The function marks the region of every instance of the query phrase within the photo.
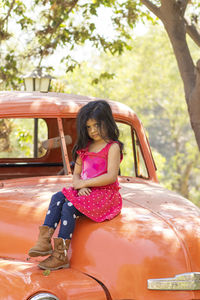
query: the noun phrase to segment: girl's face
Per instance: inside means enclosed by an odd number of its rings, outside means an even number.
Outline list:
[[[88,119],[87,123],[86,121],[86,125],[87,131],[89,136],[92,140],[97,141],[103,140],[104,135],[105,137],[105,132],[104,127],[103,129],[102,127],[100,131],[100,126],[98,122],[94,119]]]

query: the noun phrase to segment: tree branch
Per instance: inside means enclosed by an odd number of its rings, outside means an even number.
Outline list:
[[[9,8],[8,12],[6,16],[2,21],[4,23],[9,17],[14,5],[16,0],[13,0]]]
[[[68,3],[67,2],[65,3],[64,1],[63,5],[64,15],[69,15],[74,8],[77,4],[79,0],[74,0],[70,3],[70,7],[66,13],[65,11]],[[62,18],[61,16],[60,19],[54,26],[50,36],[48,39],[51,41],[53,37],[53,36],[56,32],[60,25],[64,20],[63,16]],[[43,47],[45,47],[44,51],[43,50],[40,56],[40,60],[38,64],[39,68],[41,65],[42,61],[45,56],[44,52],[45,52],[46,48],[46,46]]]
[[[142,3],[153,13],[159,18],[161,18],[161,15],[160,8],[152,3],[151,1],[147,0],[141,0]]]
[[[181,12],[182,14],[183,17],[185,13],[185,11],[186,10],[189,0],[179,0],[177,1],[180,7]]]
[[[184,20],[185,20],[186,31],[187,33],[196,44],[196,45],[200,47],[200,32],[196,26],[192,23],[188,23],[190,22],[185,18]]]
[[[183,195],[185,197],[189,198],[189,188],[188,190],[189,182],[189,177],[194,164],[194,163],[193,159],[192,161],[188,162],[186,165],[182,174],[179,186],[180,186],[180,191],[181,195]]]
[[[72,3],[72,5],[70,9],[68,10],[68,14],[71,12],[78,2],[80,0],[74,0]]]

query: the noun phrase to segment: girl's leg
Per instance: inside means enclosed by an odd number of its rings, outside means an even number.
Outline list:
[[[73,231],[74,231],[75,225],[75,221],[77,216],[81,216],[82,214],[74,207],[72,203],[67,200],[63,203],[62,207],[61,218],[60,230],[59,231],[58,238],[54,238],[54,249],[53,254],[40,263],[38,266],[42,269],[56,270],[62,268],[68,268],[69,266],[69,262],[67,254],[69,247]]]
[[[51,239],[58,222],[60,221],[62,206],[65,201],[65,199],[64,195],[60,192],[56,193],[52,197],[46,217],[43,226],[39,226],[39,234],[38,239],[36,243],[29,251],[29,255],[33,257],[38,256],[44,256],[52,253],[52,248]]]
[[[46,215],[45,220],[43,225],[56,229],[57,226],[59,222],[60,221],[63,204],[64,204],[66,199],[62,192],[58,192],[52,196],[50,204]]]
[[[78,211],[72,203],[67,200],[66,200],[62,207],[61,218],[60,228],[58,236],[64,239],[68,239],[70,240],[74,231],[76,219],[77,217],[82,215],[82,213]]]

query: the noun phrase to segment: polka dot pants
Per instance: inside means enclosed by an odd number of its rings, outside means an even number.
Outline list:
[[[58,192],[52,196],[51,200],[46,216],[45,220],[43,225],[56,229],[60,221],[60,228],[58,236],[64,239],[71,239],[75,226],[75,224],[77,216],[81,216],[83,214],[77,210],[72,203],[68,201],[65,197],[62,192]]]

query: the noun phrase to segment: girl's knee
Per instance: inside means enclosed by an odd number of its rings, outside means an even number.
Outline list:
[[[74,203],[72,203],[68,200],[66,198],[65,204],[67,204],[67,209],[69,209],[72,215],[73,213],[73,217],[75,214],[77,218],[77,216],[82,216],[83,214],[78,210],[77,209],[73,204]]]
[[[76,213],[76,209],[71,202],[67,201],[69,202],[65,202],[63,205],[62,210],[62,215],[68,216],[68,218],[76,218],[73,216],[77,215],[74,213]]]
[[[51,200],[52,203],[56,203],[63,202],[65,201],[65,197],[62,192],[57,192],[57,193],[52,195]]]
[[[63,205],[62,210],[70,213],[70,211],[72,211],[73,204],[71,202],[67,201],[65,201],[65,203]]]

